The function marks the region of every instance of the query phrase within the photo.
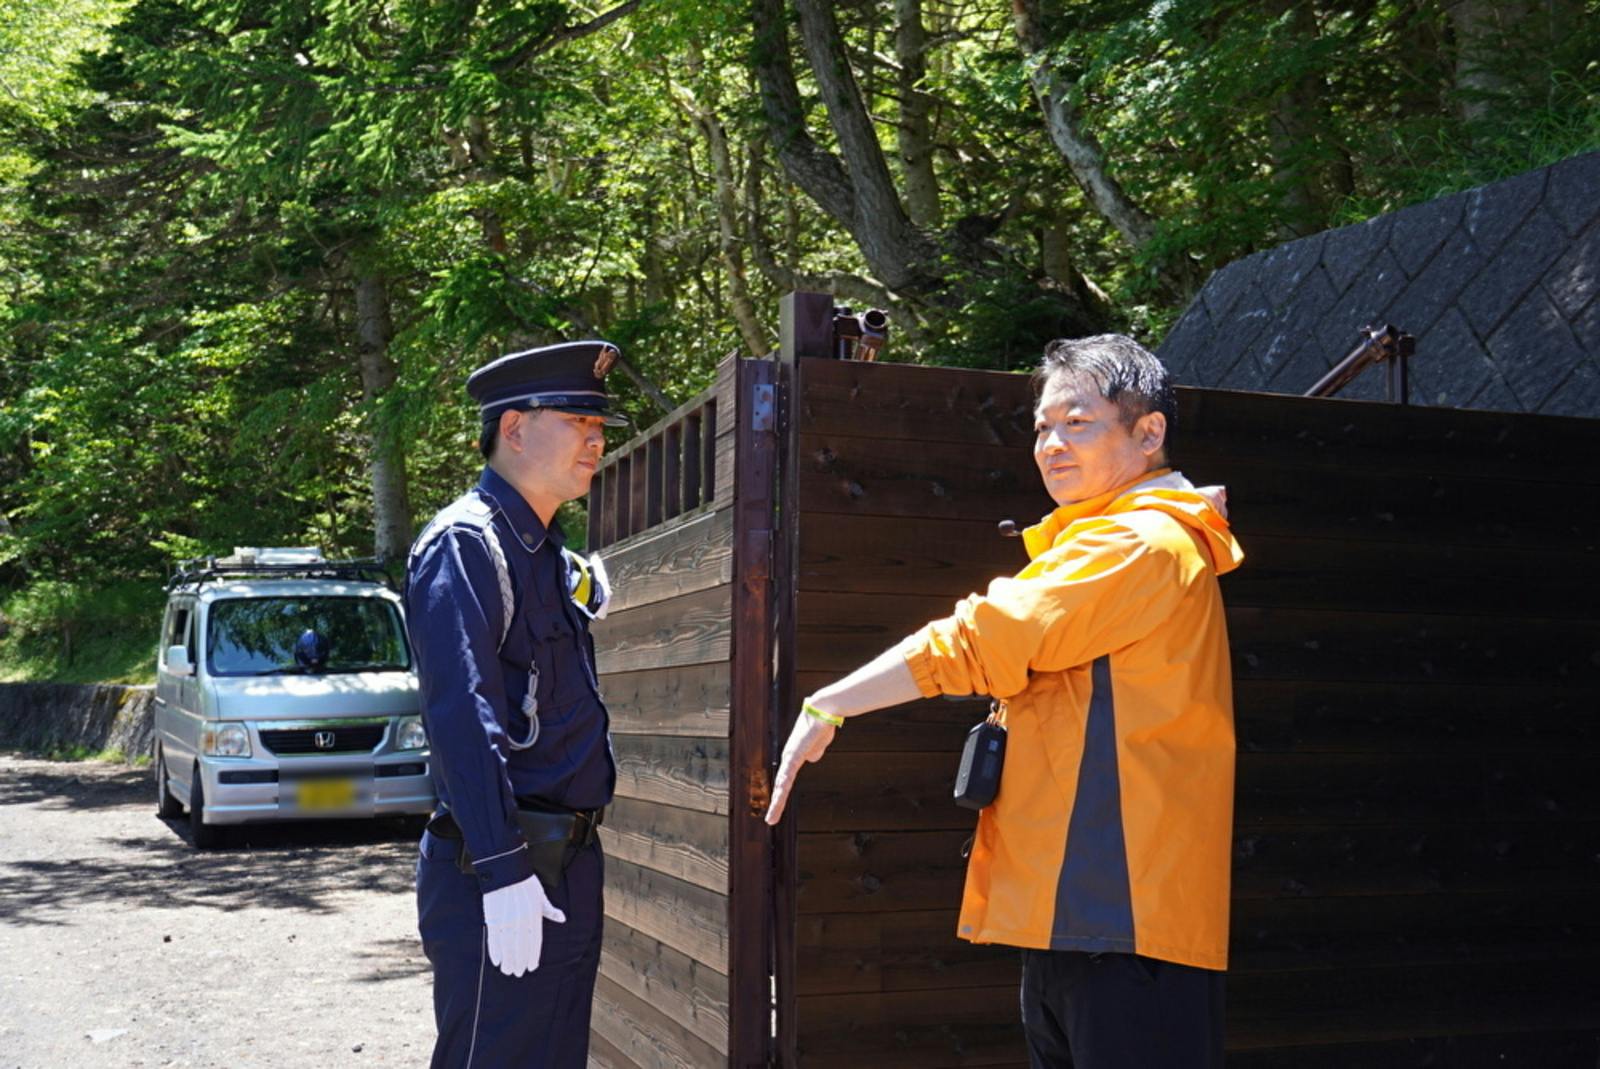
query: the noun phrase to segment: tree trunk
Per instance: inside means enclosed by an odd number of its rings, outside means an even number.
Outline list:
[[[1319,133],[1322,90],[1320,74],[1308,69],[1278,93],[1270,108],[1268,131],[1273,181],[1278,190],[1278,236],[1281,241],[1306,236],[1322,229],[1328,211],[1328,190],[1319,155]],[[1271,0],[1267,10],[1276,18],[1286,20],[1295,36],[1302,39],[1314,38],[1318,33],[1314,15],[1306,0]]]
[[[788,177],[823,211],[850,234],[875,279],[853,281],[886,290],[904,316],[934,322],[965,306],[988,282],[1016,274],[1010,254],[989,239],[994,227],[970,216],[934,236],[915,225],[902,204],[846,54],[832,5],[826,0],[796,0],[802,44],[844,160],[820,147],[808,132],[791,57],[782,0],[753,0],[754,63],[772,146]],[[1046,287],[1059,329],[1093,334],[1105,326],[1104,318],[1055,287]],[[758,255],[758,264],[767,272],[770,265]]]
[[[1521,0],[1456,0],[1448,9],[1456,44],[1454,74],[1460,118],[1470,124],[1486,118],[1493,106],[1493,98],[1507,89],[1506,79],[1493,62],[1495,51],[1527,16],[1527,5]]]
[[[896,0],[896,56],[900,66],[898,81],[900,104],[897,146],[904,180],[907,210],[913,223],[928,230],[940,226],[939,191],[933,165],[933,140],[930,117],[930,102],[922,84],[926,78],[927,34],[922,21],[922,0]]]
[[[412,537],[412,517],[408,494],[403,441],[393,421],[384,417],[381,404],[398,377],[396,366],[388,351],[393,334],[386,280],[374,271],[362,271],[355,283],[358,353],[366,416],[373,497],[374,551],[381,560],[401,559],[407,551]]]
[[[797,0],[802,41],[845,162],[818,146],[808,133],[790,56],[782,0],[754,0],[756,67],[774,148],[787,173],[820,208],[850,233],[872,271],[887,288],[916,295],[939,288],[938,247],[912,224],[900,200],[856,83],[831,5],[824,0]]]
[[[1078,269],[1071,252],[1067,230],[1059,219],[1044,226],[1040,235],[1042,267],[1046,275],[1060,290],[1104,320],[1109,322],[1111,304],[1109,296],[1087,276]]]
[[[1014,25],[1019,44],[1030,66],[1030,81],[1052,141],[1096,210],[1115,228],[1127,244],[1137,250],[1146,245],[1155,232],[1152,220],[1134,204],[1116,180],[1106,170],[1103,151],[1091,132],[1084,129],[1071,99],[1071,81],[1061,73],[1048,53],[1040,24],[1039,0],[1013,0]]]
[[[766,356],[771,350],[767,333],[762,327],[750,295],[738,226],[739,209],[737,187],[725,128],[720,119],[720,98],[714,74],[705,80],[704,97],[691,96],[689,102],[696,124],[705,140],[712,167],[718,223],[719,253],[727,276],[729,293],[728,305],[749,356]],[[691,44],[689,51],[691,73],[704,77],[704,66],[698,44]]]

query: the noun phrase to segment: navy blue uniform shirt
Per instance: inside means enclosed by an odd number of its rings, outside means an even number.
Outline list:
[[[440,512],[417,539],[409,558],[405,601],[409,634],[419,677],[423,716],[431,750],[431,779],[439,797],[459,825],[484,892],[511,885],[533,874],[529,856],[514,817],[517,797],[533,798],[574,809],[596,809],[610,802],[616,778],[608,733],[608,715],[599,695],[588,619],[571,600],[569,571],[560,524],[544,525],[517,490],[487,467],[476,487]],[[497,547],[505,561],[514,611],[508,627],[503,606],[505,598],[494,556]],[[524,702],[535,679],[537,735]]]

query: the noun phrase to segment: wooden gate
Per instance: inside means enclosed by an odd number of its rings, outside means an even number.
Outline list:
[[[770,836],[760,817],[770,756],[772,655],[771,524],[776,435],[773,424],[772,363],[729,359],[721,365],[713,388],[642,434],[603,465],[590,492],[589,546],[603,553],[616,593],[608,618],[594,628],[602,691],[609,710],[618,777],[616,797],[600,834],[607,857],[605,937],[591,1029],[591,1064],[611,1069],[767,1065],[770,1042]],[[739,768],[757,771],[755,782],[730,773]]]
[[[799,294],[785,302],[783,358],[723,365],[715,389],[607,461],[590,524],[619,581],[619,613],[596,633],[621,778],[608,830],[608,933],[594,1027],[596,1064],[616,1068],[667,1066],[944,1067],[1022,1065],[1015,950],[967,945],[954,935],[971,816],[948,800],[955,759],[981,702],[928,700],[851,722],[825,760],[803,772],[784,827],[770,838],[756,822],[775,737],[786,735],[799,696],[839,676],[1024,561],[1019,541],[999,536],[997,520],[1030,523],[1050,507],[1031,462],[1031,394],[1022,375],[831,361],[830,300]],[[1224,483],[1247,563],[1223,581],[1233,651],[1239,745],[1228,1044],[1234,1069],[1475,1065],[1589,1068],[1596,1058],[1600,1008],[1591,974],[1600,953],[1600,776],[1600,570],[1587,506],[1599,485],[1600,422],[1183,389],[1173,459],[1196,483]]]

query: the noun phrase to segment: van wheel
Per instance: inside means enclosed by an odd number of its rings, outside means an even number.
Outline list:
[[[192,844],[196,849],[205,850],[214,849],[224,844],[224,828],[204,823],[204,801],[203,786],[200,769],[197,764],[193,770],[189,813]]]
[[[157,813],[159,818],[170,819],[182,816],[183,806],[172,796],[162,748],[157,743],[154,759],[155,784],[158,804]]]

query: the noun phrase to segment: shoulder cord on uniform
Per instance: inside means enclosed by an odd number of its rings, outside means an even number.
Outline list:
[[[497,530],[491,522],[487,527],[487,542],[497,575],[503,607],[503,625],[498,651],[502,649],[511,629],[515,611],[515,605],[510,571]],[[531,748],[537,741],[540,725],[537,715],[537,689],[539,673],[536,659],[530,659],[527,691],[521,703],[521,711],[529,720],[529,730],[526,738],[519,740],[508,731],[507,740],[512,749],[521,751]]]

